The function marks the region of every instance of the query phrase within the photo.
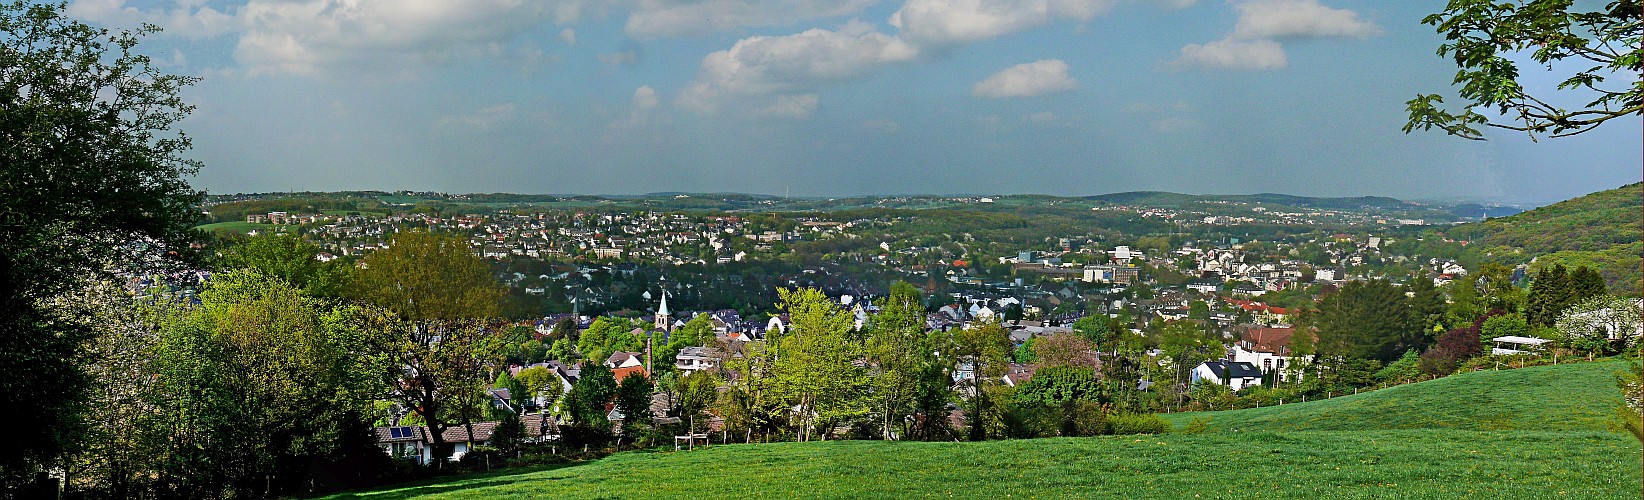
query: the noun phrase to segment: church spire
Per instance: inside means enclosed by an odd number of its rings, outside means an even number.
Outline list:
[[[661,290],[661,297],[659,307],[656,313],[655,320],[655,328],[659,329],[666,332],[671,330],[672,323],[671,318],[671,314],[668,308],[666,299],[668,294],[665,287]]]

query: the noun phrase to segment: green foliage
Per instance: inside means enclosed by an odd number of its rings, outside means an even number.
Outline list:
[[[0,453],[0,496],[18,481],[27,481],[75,447],[85,426],[83,417],[92,388],[82,344],[94,340],[93,318],[61,317],[44,310],[44,302],[80,286],[86,278],[110,278],[117,267],[145,273],[128,242],[151,240],[152,257],[171,251],[185,253],[199,195],[185,181],[200,165],[183,157],[191,145],[187,137],[170,129],[193,109],[179,98],[180,89],[193,83],[195,78],[165,74],[133,51],[140,37],[154,30],[110,32],[63,17],[63,4],[15,1],[0,3],[0,167],[0,332],[0,405],[12,409],[6,419],[22,431]]]
[[[1147,414],[1143,415],[1126,413],[1120,413],[1108,416],[1108,423],[1112,434],[1119,435],[1144,434],[1166,434],[1171,427],[1170,422],[1155,414]]]
[[[500,313],[503,293],[492,275],[488,264],[471,250],[466,240],[453,235],[440,235],[418,230],[398,233],[389,248],[372,252],[363,259],[364,268],[359,271],[355,283],[355,296],[362,300],[397,312],[405,318],[419,321],[436,320],[447,321],[465,319],[494,317]]]
[[[1007,332],[997,322],[986,321],[975,323],[953,332],[954,351],[958,358],[971,364],[971,376],[962,381],[970,403],[966,415],[969,424],[969,437],[973,440],[985,440],[991,427],[997,430],[1000,424],[998,418],[1001,402],[989,389],[1000,386],[1000,377],[1005,373],[1010,345]]]
[[[1638,114],[1644,109],[1644,85],[1637,80],[1610,85],[1605,82],[1607,76],[1637,74],[1640,70],[1640,3],[1635,0],[1614,0],[1596,11],[1585,1],[1579,8],[1572,0],[1531,0],[1523,2],[1496,2],[1488,0],[1451,0],[1443,11],[1424,18],[1422,23],[1434,26],[1447,39],[1438,49],[1439,56],[1451,56],[1460,69],[1452,83],[1459,86],[1458,94],[1466,103],[1459,114],[1440,108],[1443,98],[1437,95],[1419,95],[1408,103],[1409,119],[1403,131],[1438,129],[1463,138],[1483,140],[1479,125],[1524,132],[1533,140],[1538,136],[1563,137],[1590,130],[1611,119]],[[1554,104],[1564,97],[1532,93],[1519,82],[1520,75],[1515,55],[1527,54],[1536,65],[1551,68],[1557,63],[1578,65],[1557,87],[1557,93],[1572,94],[1591,100],[1572,111]],[[1482,106],[1484,114],[1474,110]]]
[[[1524,316],[1516,313],[1492,316],[1484,321],[1480,330],[1480,342],[1487,342],[1491,339],[1506,336],[1513,336],[1526,337],[1530,335],[1530,328]]]
[[[1366,282],[1349,282],[1338,291],[1321,300],[1315,323],[1318,329],[1318,350],[1321,355],[1390,360],[1404,351],[1415,346],[1424,335],[1419,320],[1407,303],[1402,289],[1382,280],[1374,280]]]
[[[855,363],[861,357],[861,345],[850,341],[850,332],[854,325],[854,318],[817,289],[804,288],[795,290],[779,289],[780,304],[792,320],[792,329],[771,339],[775,356],[772,373],[775,395],[793,405],[801,439],[808,439],[813,431],[831,429],[833,424],[864,415],[868,410],[862,395],[868,382],[865,371]]]
[[[1628,360],[1628,365],[1625,369],[1616,372],[1616,384],[1622,394],[1621,403],[1616,410],[1622,422],[1624,428],[1644,443],[1644,425],[1641,413],[1644,409],[1644,364],[1638,359]]]
[[[1414,380],[1420,378],[1423,374],[1420,368],[1420,358],[1416,350],[1412,349],[1395,361],[1385,366],[1375,374],[1375,379],[1379,381],[1397,381]]]
[[[531,394],[524,385],[507,371],[503,370],[498,375],[492,386],[499,389],[505,389],[509,391],[511,403],[516,409],[522,407],[529,398]]]
[[[678,394],[680,416],[687,419],[689,425],[688,430],[693,433],[698,431],[696,419],[700,415],[715,402],[718,397],[717,388],[719,381],[716,377],[705,371],[697,371],[677,379],[677,386],[673,391]]]
[[[580,425],[599,427],[607,423],[605,405],[617,397],[618,385],[610,370],[601,363],[588,363],[583,366],[578,379],[574,384],[569,397],[574,397],[577,404],[569,407],[573,420]]]
[[[581,335],[577,343],[577,349],[583,358],[593,363],[602,363],[611,355],[618,352],[642,352],[646,343],[644,337],[632,334],[634,329],[644,329],[648,323],[637,319],[633,320],[618,317],[600,316]]]
[[[264,274],[281,279],[296,286],[309,296],[324,298],[341,298],[349,285],[350,269],[336,261],[322,262],[315,258],[321,251],[316,244],[295,236],[287,235],[264,234],[239,240],[222,252],[218,259],[219,267],[226,269],[255,269]]]
[[[142,437],[154,445],[157,485],[169,494],[195,496],[263,492],[269,483],[300,492],[314,461],[360,454],[359,445],[373,455],[372,443],[354,437],[369,431],[363,417],[371,412],[366,403],[379,392],[370,368],[352,351],[360,342],[360,332],[349,327],[348,316],[331,310],[282,281],[249,271],[218,274],[201,294],[201,305],[171,318],[164,326],[155,354],[155,386],[151,389],[152,421]]]
[[[1569,269],[1588,266],[1599,272],[1610,290],[1622,296],[1638,296],[1641,279],[1641,234],[1639,230],[1639,214],[1644,205],[1640,184],[1636,183],[1614,189],[1594,193],[1511,216],[1456,226],[1443,231],[1448,238],[1472,242],[1466,248],[1470,259],[1486,259],[1508,264],[1526,263],[1535,257],[1532,272],[1560,264]]]
[[[623,424],[625,433],[632,431],[637,431],[650,425],[653,416],[650,407],[654,385],[649,378],[635,374],[624,378],[617,388],[615,399],[616,408],[624,417]]]

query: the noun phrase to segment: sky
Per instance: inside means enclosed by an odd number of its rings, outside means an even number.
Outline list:
[[[1431,132],[1403,133],[1405,102],[1419,93],[1449,92],[1455,63],[1434,53],[1443,38],[1419,22],[1441,3],[1368,0],[275,0],[70,0],[70,16],[109,27],[160,26],[138,46],[166,72],[202,77],[183,97],[197,108],[180,126],[195,142],[191,155],[206,164],[192,182],[211,193],[360,190],[601,194],[732,192],[806,196],[1033,193],[1076,196],[1142,190],[1208,194],[1281,193],[1544,204],[1641,180],[1641,121],[1623,118],[1581,136],[1533,142],[1521,134],[1493,133],[1482,143]],[[1522,68],[1527,89],[1552,89],[1558,74],[1532,65]]]

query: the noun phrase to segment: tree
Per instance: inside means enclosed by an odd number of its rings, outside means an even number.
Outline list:
[[[967,412],[970,439],[979,441],[999,432],[999,424],[987,416],[998,411],[997,394],[989,394],[989,388],[1000,384],[999,379],[1006,371],[1010,345],[1008,334],[999,323],[992,321],[983,321],[958,330],[953,335],[954,352],[961,361],[961,365],[970,364],[970,376],[960,381],[965,387],[970,406]]]
[[[1031,349],[1038,364],[1045,367],[1076,367],[1094,370],[1100,367],[1095,345],[1078,335],[1063,333],[1033,339]]]
[[[558,377],[553,372],[542,366],[534,366],[520,370],[515,378],[522,388],[524,395],[527,399],[541,397],[546,401],[544,409],[550,408],[558,399],[563,389]]]
[[[1639,334],[1642,314],[1636,300],[1609,296],[1600,296],[1586,300],[1566,310],[1556,323],[1556,328],[1572,348],[1595,356],[1618,350],[1630,350],[1639,346]]]
[[[1606,84],[1607,75],[1637,75],[1641,68],[1639,55],[1641,4],[1638,0],[1614,0],[1597,10],[1570,0],[1531,0],[1520,2],[1501,2],[1489,0],[1451,0],[1443,11],[1423,18],[1423,24],[1431,25],[1448,40],[1437,49],[1440,56],[1451,56],[1460,69],[1451,83],[1459,86],[1458,95],[1466,103],[1459,113],[1441,108],[1443,98],[1435,94],[1419,94],[1408,103],[1409,119],[1403,131],[1439,129],[1456,136],[1479,141],[1485,138],[1478,125],[1524,132],[1533,140],[1538,136],[1563,137],[1586,132],[1614,118],[1640,114],[1644,107],[1644,83],[1633,77],[1631,83]],[[1557,87],[1561,95],[1531,95],[1519,81],[1520,71],[1512,56],[1522,54],[1551,71],[1557,66],[1575,68]],[[1576,99],[1576,109],[1566,109],[1565,99]],[[1481,108],[1498,116],[1487,116],[1474,108]]]
[[[867,384],[866,372],[855,363],[861,358],[861,346],[851,341],[850,332],[854,325],[854,317],[817,289],[803,288],[795,290],[779,289],[779,304],[792,321],[792,329],[773,340],[775,347],[773,373],[777,393],[792,404],[799,425],[798,436],[800,440],[809,440],[812,429],[819,428],[824,441],[833,425],[847,419],[865,414],[867,410],[862,392]]]
[[[610,369],[599,363],[589,363],[582,368],[578,379],[573,386],[572,391],[580,404],[567,409],[572,413],[573,420],[579,424],[598,427],[604,425],[606,418],[605,404],[611,402],[617,395],[618,385]]]
[[[1506,336],[1528,337],[1530,333],[1530,328],[1524,316],[1516,313],[1508,313],[1489,317],[1481,324],[1480,337],[1482,342],[1487,342],[1491,339]]]
[[[180,310],[164,324],[156,353],[152,420],[148,437],[157,447],[159,469],[154,472],[163,496],[260,496],[308,492],[313,478],[324,478],[343,471],[323,468],[325,461],[349,454],[379,454],[371,440],[356,438],[369,433],[367,404],[380,390],[365,361],[354,350],[362,344],[361,332],[350,322],[347,309],[335,311],[284,282],[250,270],[217,274],[202,292],[200,306]]]
[[[920,393],[921,375],[930,364],[935,363],[935,351],[925,330],[925,310],[922,305],[923,300],[918,290],[905,282],[898,281],[891,286],[891,294],[880,302],[881,311],[870,318],[865,354],[873,372],[870,389],[873,411],[877,413],[882,438],[887,440],[896,438],[896,429],[901,428],[903,436],[908,433],[907,425],[916,413],[916,395]]]
[[[284,280],[300,288],[309,296],[323,298],[340,298],[348,286],[349,268],[341,266],[338,261],[322,262],[315,257],[321,252],[319,246],[296,236],[268,233],[239,240],[222,252],[218,259],[219,266],[226,269],[256,269],[264,274]]]
[[[84,346],[95,334],[90,318],[54,316],[42,302],[81,286],[85,277],[112,278],[115,266],[131,268],[133,241],[159,255],[184,252],[200,196],[183,178],[196,172],[200,163],[182,157],[191,145],[187,136],[171,129],[193,109],[180,99],[179,90],[195,82],[195,78],[165,74],[152,66],[149,58],[133,52],[140,38],[154,30],[110,32],[63,17],[63,5],[17,1],[0,4],[0,166],[0,283],[0,373],[0,405],[9,409],[7,420],[25,431],[0,451],[0,496],[44,468],[53,466],[79,438],[91,386]]]
[[[355,285],[356,297],[397,312],[405,318],[416,321],[445,321],[495,317],[500,313],[504,295],[492,275],[488,264],[474,252],[465,240],[453,235],[445,235],[413,230],[399,233],[392,241],[389,248],[373,252],[365,257]]]
[[[524,407],[525,403],[531,399],[531,394],[523,384],[513,376],[509,374],[507,370],[500,370],[492,386],[498,389],[504,389],[509,391],[510,403],[516,411],[520,411]]]
[[[1479,328],[1471,326],[1450,329],[1439,336],[1433,346],[1429,347],[1420,357],[1420,367],[1425,373],[1438,376],[1446,376],[1454,373],[1460,364],[1482,352],[1483,346],[1479,341]]]
[[[1421,276],[1416,276],[1409,285],[1410,303],[1412,310],[1424,331],[1443,322],[1446,306],[1443,293],[1434,285],[1432,281]]]
[[[704,371],[696,371],[678,379],[678,385],[675,390],[679,395],[680,414],[688,421],[688,432],[692,434],[696,433],[697,426],[695,425],[696,417],[708,408],[718,397],[717,387],[719,382],[712,374]]]
[[[641,428],[649,426],[652,420],[651,404],[654,385],[649,378],[638,374],[633,374],[626,377],[618,384],[615,400],[615,407],[623,416],[623,429],[624,435],[629,435]]]
[[[1551,326],[1559,314],[1571,304],[1574,290],[1567,270],[1561,263],[1538,270],[1530,284],[1526,299],[1526,317],[1531,326]]]
[[[1314,323],[1318,330],[1318,353],[1325,356],[1340,356],[1389,361],[1416,344],[1423,333],[1414,312],[1407,303],[1403,290],[1383,280],[1374,280],[1366,282],[1348,282],[1341,290],[1322,299]]]
[[[435,458],[450,456],[452,448],[444,439],[444,431],[456,424],[469,424],[467,430],[472,433],[471,423],[482,413],[486,400],[485,389],[489,381],[489,368],[501,362],[505,351],[512,343],[485,320],[429,321],[408,321],[388,310],[360,308],[354,321],[363,325],[371,332],[367,351],[374,358],[372,365],[389,391],[388,397],[420,418],[430,434]]]

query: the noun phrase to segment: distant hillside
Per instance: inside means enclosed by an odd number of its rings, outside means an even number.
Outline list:
[[[1603,431],[1611,428],[1619,395],[1614,383],[1615,373],[1626,365],[1618,360],[1495,371],[1480,371],[1321,401],[1230,411],[1185,413],[1166,415],[1178,428],[1197,418],[1209,418],[1211,432],[1286,431],[1345,431],[1415,429]]]
[[[1536,259],[1536,267],[1560,263],[1570,266],[1586,265],[1595,267],[1604,275],[1613,292],[1637,296],[1640,289],[1640,268],[1644,234],[1644,186],[1637,183],[1595,193],[1550,205],[1508,217],[1461,225],[1448,229],[1445,234],[1452,239],[1470,241],[1477,252],[1495,255],[1522,254],[1522,261]]]

